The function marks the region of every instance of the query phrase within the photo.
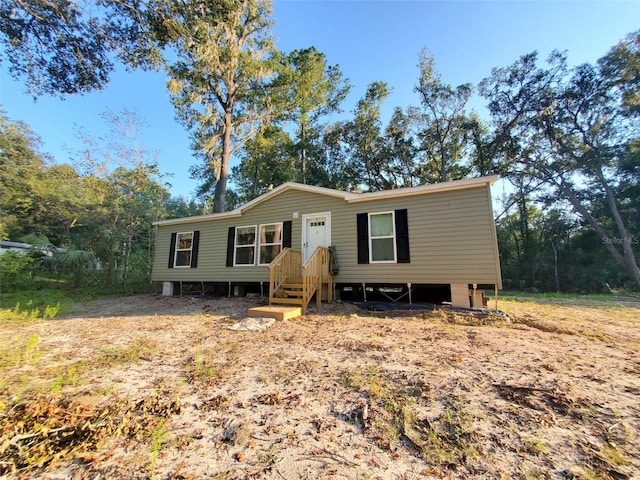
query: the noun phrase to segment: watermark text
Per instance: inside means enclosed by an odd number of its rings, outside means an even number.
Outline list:
[[[628,238],[624,238],[608,237],[602,239],[602,243],[605,244],[621,245],[626,244],[636,245],[640,244],[640,238],[635,236]]]

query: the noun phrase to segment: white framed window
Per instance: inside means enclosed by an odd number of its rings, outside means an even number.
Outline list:
[[[194,235],[193,232],[184,232],[176,234],[176,244],[174,262],[174,267],[179,268],[189,268],[191,265],[191,260],[193,244],[193,239]]]
[[[396,263],[396,247],[395,220],[394,211],[389,212],[369,213],[369,241],[370,263]]]
[[[268,224],[260,225],[259,230],[259,254],[258,265],[269,265],[282,250],[283,227],[283,223],[276,223],[274,224]]]
[[[255,265],[256,237],[256,226],[251,226],[237,227],[236,230],[235,244],[234,259],[234,265]]]

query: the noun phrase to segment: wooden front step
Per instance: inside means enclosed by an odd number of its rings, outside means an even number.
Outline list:
[[[277,291],[276,298],[295,298],[300,299],[303,295],[303,279],[295,277],[289,277],[285,279],[285,280]]]
[[[273,304],[285,304],[298,305],[302,305],[302,299],[300,298],[282,297],[275,297],[270,299],[270,303]]]
[[[282,289],[279,289],[275,298],[283,298],[298,297],[298,298],[303,296],[303,292],[302,290],[298,290],[286,289],[280,288]],[[282,297],[278,297],[278,295],[282,295]]]
[[[260,317],[275,318],[280,321],[298,317],[303,313],[300,307],[277,305],[266,305],[250,308],[248,311],[249,316],[256,317]]]

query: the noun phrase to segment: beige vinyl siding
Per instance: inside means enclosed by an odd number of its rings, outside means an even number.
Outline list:
[[[233,227],[277,223],[292,220],[292,247],[299,250],[302,245],[302,215],[331,211],[345,204],[344,200],[324,195],[294,190],[288,190],[269,200],[261,203],[237,217],[205,220],[188,224],[190,229],[200,230],[198,265],[197,269],[168,269],[169,246],[171,233],[188,228],[186,224],[174,225],[159,225],[153,271],[152,280],[157,281],[253,282],[269,280],[268,266],[244,266],[226,267],[227,243],[228,228]],[[294,218],[294,211],[298,213],[298,218]]]
[[[301,249],[303,215],[331,212],[331,237],[336,249],[340,270],[334,281],[338,283],[476,283],[501,285],[495,230],[489,187],[486,183],[468,188],[449,191],[439,191],[395,198],[380,198],[349,202],[342,198],[294,189],[286,190],[244,211],[242,216],[217,218],[177,225],[159,225],[152,280],[159,281],[251,282],[268,280],[268,268],[264,266],[248,266],[226,267],[227,233],[230,226],[243,226],[292,221],[292,248]],[[357,264],[357,214],[392,211],[405,208],[408,212],[410,254],[411,262],[405,264],[387,263]],[[194,269],[167,269],[171,232],[200,229],[198,268]]]
[[[334,230],[334,243],[339,246],[340,273],[335,280],[341,283],[477,283],[500,284],[499,265],[494,248],[495,228],[487,185],[475,188],[408,197],[353,203],[349,204],[351,222],[347,220],[342,229]],[[371,213],[401,209],[408,209],[410,255],[412,261],[407,264],[357,264],[357,254],[355,217],[357,213]],[[338,223],[334,216],[334,226]]]

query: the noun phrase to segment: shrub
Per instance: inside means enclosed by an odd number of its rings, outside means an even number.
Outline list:
[[[15,291],[30,287],[32,283],[32,271],[35,260],[32,257],[19,254],[15,252],[10,251],[0,255],[0,289],[4,292]]]

